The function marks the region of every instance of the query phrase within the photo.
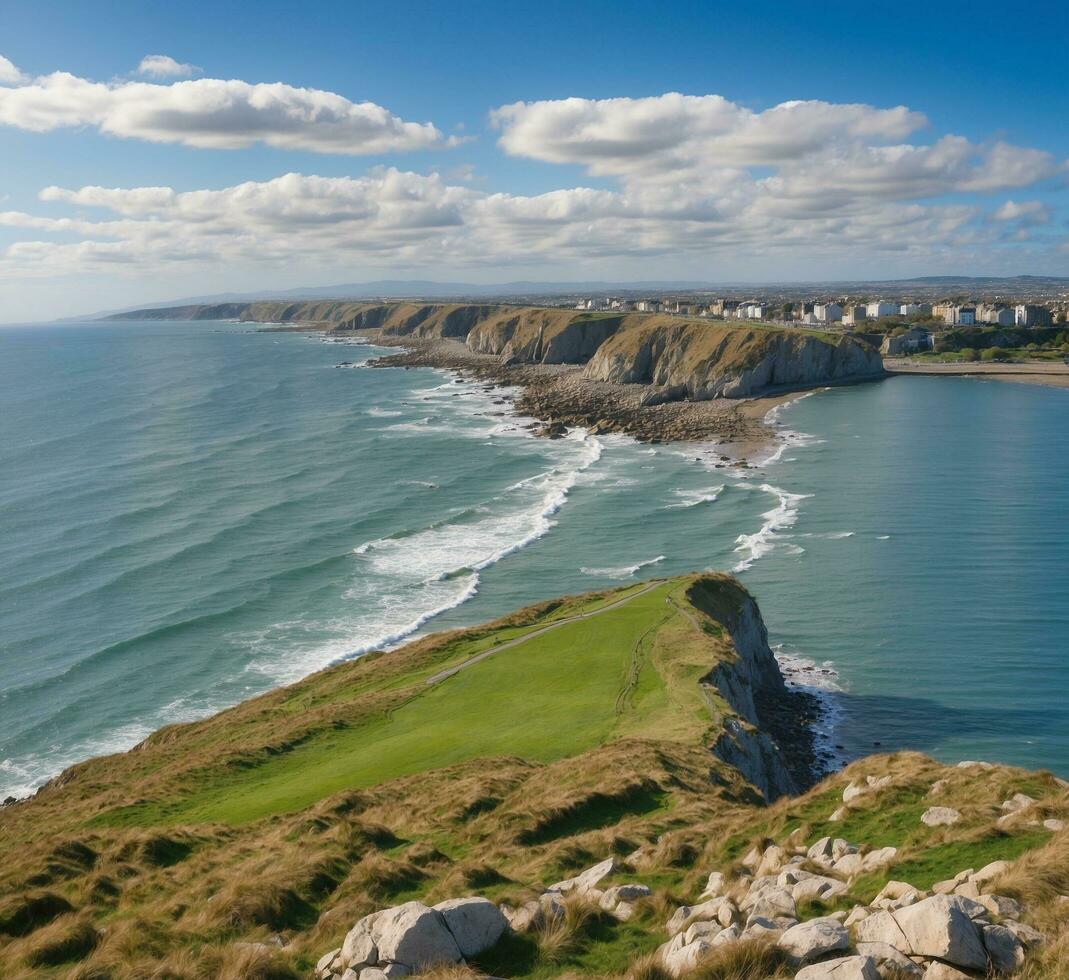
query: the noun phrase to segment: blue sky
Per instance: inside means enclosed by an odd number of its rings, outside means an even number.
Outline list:
[[[499,281],[518,278],[685,278],[758,280],[937,274],[1069,274],[1067,193],[1069,13],[1055,3],[992,4],[516,3],[60,3],[7,1],[0,9],[0,109],[0,319],[29,319],[215,291],[264,289],[389,277]],[[137,73],[147,54],[173,58],[171,73]],[[326,126],[321,114],[374,105]],[[228,140],[231,119],[249,129]],[[144,187],[172,190],[145,201]],[[209,79],[239,84],[209,91]],[[67,72],[76,82],[41,81]],[[282,92],[254,88],[282,82]]]

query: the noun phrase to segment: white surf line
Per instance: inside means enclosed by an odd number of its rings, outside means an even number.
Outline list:
[[[740,534],[736,539],[735,552],[746,555],[733,568],[734,574],[747,570],[759,559],[773,550],[777,545],[776,533],[794,526],[798,515],[798,502],[810,496],[806,494],[794,494],[770,484],[761,484],[760,491],[776,496],[779,502],[777,507],[763,513],[764,522],[759,530],[753,534]]]
[[[580,567],[579,571],[583,574],[620,580],[632,577],[643,568],[657,564],[667,559],[664,554],[659,556],[627,566],[595,568],[585,567]]]
[[[437,683],[488,658],[489,656],[520,645],[536,637],[570,623],[595,616],[626,603],[660,585],[663,581],[654,581],[642,587],[634,593],[594,610],[579,613],[539,628],[520,637],[484,651],[453,667],[443,670],[427,679],[425,683],[429,686]]]

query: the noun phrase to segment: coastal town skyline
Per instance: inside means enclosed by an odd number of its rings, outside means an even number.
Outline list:
[[[1048,32],[1030,32],[1027,58],[977,58],[978,49],[1010,52],[1024,29],[985,4],[969,8],[970,43],[957,48],[935,43],[952,10],[922,11],[928,33],[912,29],[920,8],[842,18],[836,9],[755,10],[628,7],[611,13],[596,3],[563,16],[551,37],[524,13],[457,22],[445,11],[417,6],[373,12],[323,8],[280,31],[257,27],[245,4],[220,7],[211,33],[187,13],[120,3],[92,24],[76,3],[8,4],[0,17],[0,150],[8,163],[0,215],[0,304],[4,321],[38,320],[222,290],[259,291],[364,279],[455,278],[474,283],[535,279],[867,279],[939,274],[1061,275],[1069,262],[1067,137],[1049,122],[1067,99],[1041,68],[1055,55],[1059,11]],[[258,7],[263,23],[285,17],[286,4]],[[53,15],[47,45],[35,27],[43,11]],[[813,58],[834,26],[837,44],[827,57]],[[710,57],[682,56],[678,41],[683,38]],[[243,32],[258,41],[239,50],[228,39]],[[522,44],[538,68],[509,54]],[[81,43],[96,28],[101,43]]]

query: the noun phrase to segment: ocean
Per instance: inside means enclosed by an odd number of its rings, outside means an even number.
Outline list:
[[[352,656],[426,632],[482,621],[542,598],[708,567],[737,573],[759,600],[775,647],[792,677],[829,693],[828,743],[844,758],[876,749],[914,747],[948,760],[978,757],[1069,772],[1069,660],[1069,528],[1063,518],[1069,493],[1068,391],[948,378],[906,378],[812,394],[776,411],[781,439],[768,464],[747,470],[726,466],[712,445],[642,445],[625,438],[574,433],[562,440],[537,439],[510,410],[509,393],[426,369],[373,369],[363,366],[379,349],[300,333],[259,332],[244,323],[75,323],[0,329],[0,796],[22,796],[76,760],[129,747],[162,725],[194,719]]]

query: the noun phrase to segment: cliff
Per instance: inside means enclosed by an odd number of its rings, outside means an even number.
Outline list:
[[[527,364],[586,365],[582,376],[591,381],[652,386],[645,399],[648,404],[685,399],[743,398],[778,389],[791,389],[877,378],[883,375],[882,359],[874,348],[857,338],[814,331],[680,318],[664,315],[593,313],[567,309],[485,304],[396,302],[382,303],[265,301],[245,304],[179,308],[121,314],[110,319],[187,319],[236,318],[249,322],[318,324],[340,333],[377,332],[383,339],[462,340],[473,353],[499,357],[507,365]]]
[[[884,372],[878,351],[854,338],[800,330],[679,321],[670,323],[652,322],[616,334],[597,349],[583,373],[587,379],[622,384],[649,384],[661,390],[666,400],[683,397],[693,400],[748,397],[770,389],[803,387],[880,377]]]
[[[368,654],[195,723],[165,727],[130,752],[77,764],[27,801],[0,808],[0,975],[6,977],[295,979],[397,976],[448,963],[456,980],[488,975],[527,980],[559,975],[670,980],[707,963],[720,980],[799,978],[803,957],[867,956],[864,937],[900,942],[886,916],[911,904],[943,914],[924,936],[960,937],[954,945],[906,947],[916,960],[1020,965],[1043,929],[1049,936],[1028,978],[1061,976],[1067,962],[1057,895],[1069,890],[1069,793],[1054,776],[977,763],[948,768],[912,753],[868,758],[796,796],[775,797],[809,782],[797,776],[804,731],[792,746],[767,730],[769,701],[782,703],[797,723],[796,703],[782,684],[755,601],[737,581],[705,573],[544,602],[486,625],[427,637],[390,652]],[[968,915],[949,915],[946,901],[957,901]]]

